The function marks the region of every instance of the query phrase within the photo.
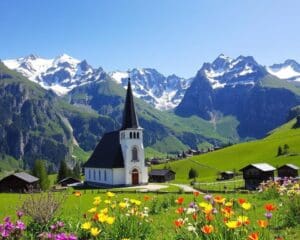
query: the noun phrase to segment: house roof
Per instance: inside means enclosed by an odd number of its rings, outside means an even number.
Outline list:
[[[104,135],[96,147],[94,151],[88,160],[84,165],[83,167],[100,168],[123,168],[124,166],[124,161],[120,143],[119,142],[119,131],[115,131],[104,134]]]
[[[148,174],[152,176],[154,175],[157,176],[164,176],[170,172],[175,173],[173,174],[177,174],[173,171],[168,169],[155,169],[153,170]]]
[[[58,182],[58,183],[62,183],[68,180],[73,180],[75,182],[81,182],[81,180],[71,177],[67,177],[63,179]]]
[[[245,167],[239,170],[242,171],[244,169],[251,167],[251,166],[256,168],[262,171],[266,172],[270,171],[274,171],[277,169],[275,168],[269,164],[265,163],[257,163],[255,164],[250,164]]]
[[[29,183],[33,183],[38,181],[40,179],[36,177],[29,174],[25,172],[20,172],[12,174],[13,176],[17,176],[16,177]]]
[[[283,167],[286,166],[291,168],[295,170],[299,170],[299,167],[293,164],[286,164],[278,168],[278,169]]]
[[[123,119],[122,130],[130,128],[138,128],[139,126],[138,119],[136,115],[134,103],[134,100],[131,87],[130,79],[128,79],[128,84],[126,97],[124,111],[123,115]]]

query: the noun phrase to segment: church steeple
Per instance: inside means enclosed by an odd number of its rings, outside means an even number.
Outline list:
[[[130,74],[129,72],[128,83],[127,92],[126,97],[124,110],[123,117],[123,122],[121,130],[127,129],[130,128],[139,128],[139,125],[135,110],[134,102],[131,85],[130,80]]]

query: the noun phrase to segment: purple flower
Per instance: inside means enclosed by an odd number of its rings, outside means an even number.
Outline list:
[[[67,240],[77,240],[77,238],[74,234],[70,234],[69,237],[69,239]]]
[[[68,240],[68,236],[64,233],[60,233],[56,235],[55,240]]]
[[[5,230],[10,231],[14,229],[14,224],[12,222],[8,221],[9,222],[5,222],[4,226]]]
[[[204,199],[208,201],[210,201],[212,199],[212,195],[207,194],[207,195],[204,196]]]
[[[57,227],[54,223],[53,225],[50,226],[50,229],[53,231],[55,231]]]
[[[267,212],[266,211],[265,216],[267,219],[271,219],[272,217],[272,213],[271,212]]]
[[[10,217],[8,216],[4,218],[4,222],[10,222]]]
[[[196,204],[193,202],[192,202],[189,204],[189,208],[192,208],[196,207]]]
[[[24,212],[22,211],[17,211],[17,215],[19,219],[24,215]]]
[[[10,232],[4,229],[5,230],[1,231],[1,235],[3,238],[7,238],[9,236]]]
[[[60,228],[64,227],[65,223],[64,225],[64,222],[60,221],[58,221],[56,225]]]
[[[24,223],[22,221],[18,220],[17,219],[16,225],[16,229],[18,229],[22,231],[26,229],[26,227]]]

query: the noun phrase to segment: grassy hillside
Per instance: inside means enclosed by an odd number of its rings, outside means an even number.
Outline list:
[[[189,169],[192,167],[197,169],[199,173],[199,181],[208,181],[215,180],[218,171],[229,170],[238,170],[246,165],[250,163],[266,162],[271,164],[276,167],[286,163],[292,163],[300,166],[300,128],[294,129],[293,127],[297,121],[294,119],[286,124],[274,130],[264,139],[255,141],[248,142],[235,145],[207,154],[193,157],[175,162],[170,163],[171,168],[176,172],[176,181],[188,181],[187,177]],[[289,154],[283,156],[277,157],[277,152],[278,146],[282,146],[287,143],[290,147]],[[154,168],[163,168],[163,165],[159,165]]]

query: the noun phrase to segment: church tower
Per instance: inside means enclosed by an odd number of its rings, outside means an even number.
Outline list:
[[[129,185],[148,184],[148,168],[146,167],[144,154],[143,137],[143,129],[139,125],[135,110],[134,101],[130,80],[128,77],[128,84],[123,117],[123,122],[121,130],[119,131],[120,143],[123,157],[124,161],[125,179],[125,185]]]

